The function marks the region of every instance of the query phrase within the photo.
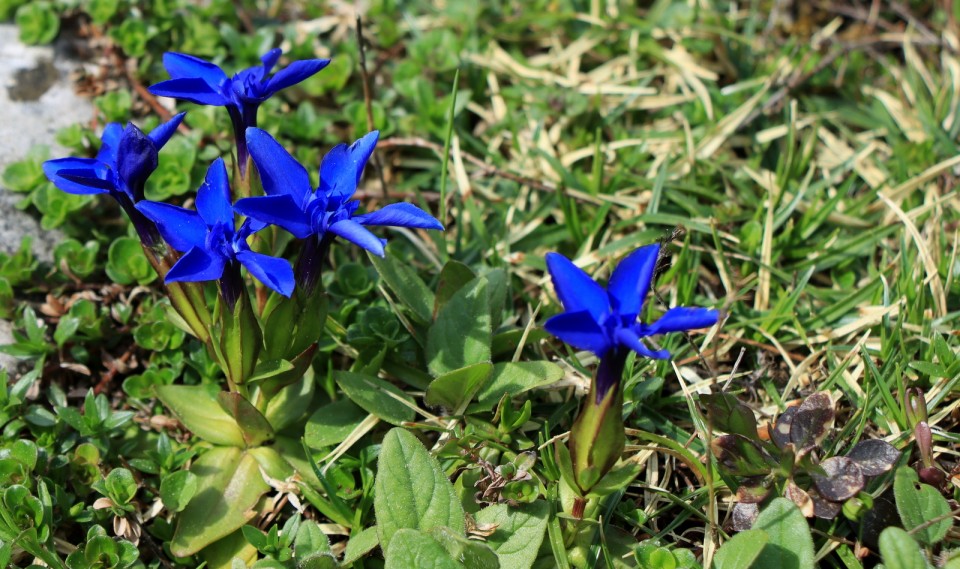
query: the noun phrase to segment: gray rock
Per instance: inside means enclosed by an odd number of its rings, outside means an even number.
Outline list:
[[[9,24],[0,24],[0,173],[8,165],[23,158],[34,144],[44,144],[51,147],[51,157],[66,156],[66,151],[55,143],[55,134],[59,129],[76,123],[89,121],[93,115],[93,106],[90,100],[75,93],[68,74],[81,64],[56,57],[53,46],[28,46],[20,43],[16,26]],[[63,237],[57,232],[44,231],[32,216],[13,207],[22,197],[4,188],[0,182],[0,252],[8,253],[18,250],[23,235],[32,235],[34,254],[42,261],[52,261],[52,248]],[[12,341],[9,323],[0,321],[0,345]],[[0,368],[13,369],[16,360],[0,354]]]

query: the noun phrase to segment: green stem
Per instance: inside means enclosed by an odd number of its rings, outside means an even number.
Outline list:
[[[210,342],[210,328],[212,321],[203,293],[201,285],[194,283],[185,283],[175,282],[165,284],[171,303],[193,332],[196,337],[206,344]],[[146,257],[162,280],[178,258],[173,251],[167,250],[162,244],[154,247],[143,247]]]

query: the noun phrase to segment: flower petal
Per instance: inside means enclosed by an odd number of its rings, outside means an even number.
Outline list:
[[[363,226],[353,220],[345,219],[332,224],[327,230],[381,257],[384,257],[384,246],[383,242]]]
[[[552,278],[555,290],[566,312],[573,312],[588,311],[596,322],[610,310],[609,302],[606,292],[591,277],[561,254],[555,253],[547,253],[546,258],[547,266]]]
[[[45,161],[42,168],[47,178],[58,188],[67,193],[80,195],[104,193],[112,189],[112,183],[109,188],[104,187],[103,183],[108,176],[108,169],[96,159],[86,158],[65,158]],[[65,178],[62,174],[67,174],[70,178]]]
[[[144,200],[136,204],[136,208],[148,218],[155,223],[162,237],[175,249],[182,252],[188,251],[195,247],[204,247],[208,231],[207,226],[198,213],[179,207],[164,203],[154,202]]]
[[[186,112],[181,112],[173,117],[168,121],[161,124],[150,132],[148,136],[154,143],[158,151],[166,144],[182,122]]]
[[[180,78],[160,82],[149,87],[148,91],[153,95],[185,100],[201,105],[224,106],[231,102],[221,92],[212,87],[203,80],[196,78]]]
[[[659,254],[660,246],[658,243],[639,248],[621,261],[614,271],[609,281],[607,290],[613,310],[630,322],[634,321],[639,313],[649,289]]]
[[[197,211],[207,226],[212,226],[219,223],[233,227],[234,219],[234,212],[231,202],[230,187],[226,168],[222,158],[218,157],[208,168],[204,182],[197,191],[196,204]]]
[[[312,188],[307,171],[274,139],[265,131],[255,128],[249,128],[245,131],[248,148],[262,180],[264,190],[267,195],[290,195],[298,206],[302,208],[311,192]]]
[[[265,73],[269,73],[276,64],[282,54],[282,50],[279,48],[273,48],[260,57]]]
[[[379,136],[379,131],[373,131],[356,141],[349,147],[343,144],[337,145],[324,156],[320,168],[320,187],[318,191],[323,193],[329,197],[335,205],[339,205],[353,195],[362,176],[363,170],[375,147]]]
[[[285,68],[277,72],[268,82],[267,91],[272,94],[298,83],[310,77],[318,72],[328,65],[331,60],[325,59],[313,59],[309,60],[302,60],[293,62]]]
[[[118,123],[109,123],[105,127],[101,136],[101,147],[97,155],[97,160],[108,164],[115,165],[117,161],[117,154],[124,127]]]
[[[208,254],[202,247],[194,247],[178,260],[166,275],[165,282],[199,282],[219,279],[223,274],[226,261],[223,257]]]
[[[670,357],[669,351],[665,350],[659,350],[655,351],[648,348],[640,339],[637,333],[632,330],[622,328],[617,330],[615,337],[618,344],[625,346],[643,356],[653,359],[666,359]]]
[[[117,172],[121,179],[129,190],[135,194],[130,197],[136,202],[142,199],[143,186],[146,180],[157,167],[158,163],[158,152],[154,142],[137,127],[131,123],[124,130],[118,149]]]
[[[708,327],[714,325],[717,321],[719,316],[717,310],[697,307],[676,307],[668,310],[660,319],[644,327],[644,333],[650,335],[690,330]]]
[[[264,223],[276,225],[285,229],[298,238],[304,238],[313,233],[310,217],[299,208],[290,195],[273,195],[239,199],[233,207],[236,211],[244,215]]]
[[[163,55],[163,64],[172,79],[180,79],[189,78],[202,80],[216,91],[227,79],[227,76],[220,67],[208,61],[187,54],[168,52]]]
[[[373,212],[354,217],[355,221],[364,225],[370,225],[404,227],[443,230],[443,225],[433,217],[415,205],[408,203],[393,203]]]
[[[551,334],[568,344],[578,349],[587,350],[601,357],[612,347],[610,342],[603,330],[590,313],[586,311],[578,311],[576,312],[566,312],[552,317],[545,323],[544,328]]]
[[[237,260],[246,267],[251,274],[269,288],[286,297],[290,297],[294,287],[294,274],[290,264],[287,260],[249,251],[239,251],[237,255]]]

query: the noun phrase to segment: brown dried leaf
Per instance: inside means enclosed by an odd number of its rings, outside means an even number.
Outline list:
[[[791,480],[789,480],[784,490],[784,496],[795,503],[805,517],[810,518],[814,516],[814,503],[810,495]]]
[[[890,470],[900,457],[901,453],[891,445],[883,440],[875,439],[858,442],[845,456],[857,463],[864,476],[877,476]]]
[[[820,462],[822,473],[816,472],[812,474],[813,481],[820,494],[828,500],[835,502],[842,502],[857,494],[864,486],[865,481],[862,471],[857,463],[846,457],[832,457]]]

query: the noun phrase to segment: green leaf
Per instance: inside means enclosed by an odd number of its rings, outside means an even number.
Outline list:
[[[368,375],[344,371],[334,371],[334,377],[338,385],[351,400],[365,410],[386,422],[398,426],[415,419],[415,413],[413,409],[415,402],[413,398],[391,384],[381,379]]]
[[[117,10],[119,5],[119,0],[90,0],[86,10],[90,15],[94,23],[101,25],[105,24],[114,14]]]
[[[457,560],[464,569],[500,569],[501,566],[497,555],[489,546],[481,542],[470,540],[454,532],[449,528],[441,526],[433,528],[430,532],[431,537],[440,543],[453,559]]]
[[[347,437],[369,414],[347,398],[343,398],[319,408],[313,413],[307,421],[304,434],[304,438],[308,446],[315,449],[319,449],[338,444],[347,438]]]
[[[180,512],[185,508],[196,493],[198,486],[198,477],[192,472],[184,470],[174,472],[165,476],[161,482],[160,489],[160,495],[165,507],[171,511],[176,512]]]
[[[758,440],[757,421],[753,411],[743,403],[736,396],[723,392],[701,395],[700,400],[706,407],[710,424],[716,429],[731,434],[738,434],[753,440]]]
[[[927,526],[922,529],[917,529],[913,534],[918,541],[925,545],[933,545],[942,540],[951,527],[952,521],[949,516],[950,508],[948,503],[939,491],[931,486],[920,482],[917,474],[911,467],[903,466],[896,471],[894,482],[894,491],[896,506],[906,530],[910,531],[921,526]],[[937,522],[927,525],[932,520],[936,518],[943,518]]]
[[[506,393],[511,397],[516,397],[528,391],[554,383],[563,378],[563,369],[551,362],[541,361],[529,362],[507,362],[495,364],[491,378],[476,396],[477,403],[471,406],[471,411],[486,410],[493,408]]]
[[[32,45],[50,43],[58,35],[60,23],[58,14],[48,2],[29,2],[17,10],[15,19],[20,32],[20,38],[24,43]]]
[[[361,558],[371,551],[379,545],[379,533],[378,528],[374,526],[365,529],[351,536],[344,551],[343,566],[348,567],[355,561]]]
[[[396,532],[395,538],[386,549],[384,569],[410,569],[414,568],[445,569],[464,569],[464,565],[457,562],[440,543],[428,534],[414,529],[401,529]]]
[[[270,488],[263,479],[258,461],[248,453],[233,447],[215,447],[199,458],[189,470],[199,478],[196,495],[179,515],[176,529],[170,544],[171,552],[180,558],[191,555],[208,545],[232,533],[244,525],[256,515],[254,508],[257,502]]]
[[[149,263],[138,240],[130,237],[122,237],[114,240],[108,251],[108,259],[105,269],[108,276],[117,284],[126,285],[137,283],[143,285],[147,284],[157,277]]]
[[[498,554],[501,569],[530,569],[535,561],[546,531],[549,514],[549,507],[546,501],[541,500],[512,509],[505,504],[492,505],[478,512],[475,517],[478,524],[496,524],[496,531],[487,538],[487,544]]]
[[[919,545],[907,532],[900,528],[891,526],[884,529],[879,538],[879,548],[884,565],[888,569],[927,569],[928,565]]]
[[[297,559],[303,558],[320,553],[330,553],[331,551],[329,540],[315,521],[311,520],[307,520],[302,522],[297,532],[294,548],[295,555]]]
[[[294,367],[292,363],[284,359],[276,359],[274,360],[262,361],[258,363],[247,381],[252,383],[258,381],[268,379],[282,373],[292,370]]]
[[[338,569],[340,566],[335,557],[332,553],[319,553],[300,559],[297,564],[298,569]],[[285,565],[279,564],[280,567],[286,567]]]
[[[216,396],[210,393],[204,386],[167,385],[156,387],[157,396],[172,413],[191,431],[203,440],[219,445],[241,447],[246,446],[243,433],[237,423],[220,405]]]
[[[435,377],[482,362],[489,362],[491,358],[491,350],[492,332],[487,293],[487,280],[481,276],[460,289],[438,313],[436,320],[429,330],[425,351],[429,370]]]
[[[450,410],[457,411],[463,408],[480,390],[485,384],[495,367],[489,363],[481,363],[450,372],[440,376],[430,383],[426,393],[425,399],[428,405],[437,406],[443,406]]]
[[[313,371],[308,369],[306,374],[298,381],[283,388],[277,393],[269,398],[264,415],[275,431],[279,431],[300,420],[313,405],[315,387]]]
[[[130,501],[135,495],[137,488],[137,484],[131,472],[124,468],[117,468],[110,471],[104,481],[103,485],[106,489],[109,497],[118,505],[124,505]]]
[[[429,530],[434,527],[446,526],[461,534],[465,531],[464,513],[453,487],[437,462],[414,435],[400,428],[394,428],[385,437],[382,445],[375,482],[374,504],[381,547],[388,551],[393,534],[404,528]]]
[[[738,533],[720,547],[713,561],[713,569],[739,569],[751,567],[769,540],[769,536],[764,530],[752,529]]]
[[[442,268],[439,277],[436,296],[433,309],[433,314],[438,314],[439,312],[456,293],[471,281],[478,277],[467,265],[455,260],[449,260]]]
[[[752,529],[765,531],[770,539],[752,566],[756,569],[763,569],[776,567],[782,569],[815,569],[813,543],[808,522],[794,503],[784,498],[776,498],[758,516]]]
[[[422,323],[430,322],[432,318],[434,302],[434,295],[412,268],[388,255],[382,258],[368,253],[368,256],[385,283],[397,297],[399,301],[411,310],[418,320]]]
[[[222,391],[217,394],[217,399],[222,409],[226,411],[236,422],[242,432],[244,440],[247,446],[252,447],[258,446],[273,438],[274,431],[270,424],[260,411],[256,408],[239,393]]]

